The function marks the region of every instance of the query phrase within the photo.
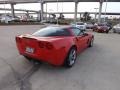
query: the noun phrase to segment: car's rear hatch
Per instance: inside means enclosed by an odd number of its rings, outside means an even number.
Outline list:
[[[18,46],[19,47],[23,50],[21,51],[27,53],[32,54],[38,51],[36,50],[38,49],[47,49],[45,50],[53,49],[53,45],[54,44],[50,43],[50,39],[46,38],[40,38],[28,35],[20,37],[16,37],[16,41]]]
[[[57,55],[65,51],[64,50],[64,49],[59,51],[59,48],[58,50],[56,43],[57,45],[57,41],[58,43],[60,39],[61,40],[65,38],[57,37],[37,37],[29,35],[25,35],[27,36],[20,36],[16,37],[17,46],[20,53],[20,54],[24,55],[28,55],[34,58],[39,58],[39,56],[42,60],[46,60],[56,58],[57,60],[58,56]]]

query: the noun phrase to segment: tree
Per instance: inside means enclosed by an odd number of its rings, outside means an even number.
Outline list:
[[[63,13],[60,13],[60,17],[59,15],[58,19],[64,19],[64,17]]]
[[[56,15],[55,14],[51,14],[53,19],[57,18],[56,17]]]
[[[86,12],[83,14],[83,20],[86,21],[91,20],[91,18],[90,13]]]

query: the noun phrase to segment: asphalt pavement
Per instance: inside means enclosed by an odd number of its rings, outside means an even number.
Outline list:
[[[120,90],[120,34],[115,34],[111,33],[107,34],[99,33],[88,32],[94,34],[95,36],[94,46],[91,48],[87,49],[78,56],[77,61],[74,67],[70,69],[68,69],[61,67],[55,67],[48,64],[37,64],[31,63],[24,58],[23,56],[19,55],[19,54],[16,47],[15,38],[16,35],[33,33],[34,32],[38,30],[44,26],[36,25],[25,25],[21,26],[0,26],[0,90]]]

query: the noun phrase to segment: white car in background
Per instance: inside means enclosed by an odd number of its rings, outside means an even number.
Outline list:
[[[10,16],[5,15],[4,17],[4,14],[1,18],[1,22],[8,23],[12,21],[12,17]]]
[[[120,35],[120,24],[118,24],[113,27],[113,32],[115,33],[119,33]]]
[[[94,25],[92,23],[88,22],[87,24],[86,22],[86,29],[93,29]]]
[[[71,25],[77,27],[82,30],[86,30],[86,23],[81,22],[77,22],[75,23],[71,23]]]
[[[9,24],[7,23],[11,22],[20,22],[20,18],[15,16],[14,18],[11,16],[7,15],[3,15],[0,20],[1,20],[1,22]]]

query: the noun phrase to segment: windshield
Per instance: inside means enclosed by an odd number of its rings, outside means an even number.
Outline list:
[[[40,30],[32,34],[35,36],[45,37],[54,36],[70,36],[70,32],[68,30],[56,27],[49,27],[41,29]]]

